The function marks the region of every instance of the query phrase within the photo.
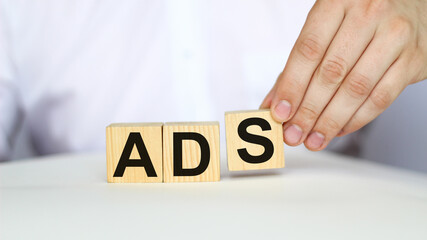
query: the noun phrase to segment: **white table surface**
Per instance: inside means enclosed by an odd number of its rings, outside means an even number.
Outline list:
[[[427,175],[376,164],[371,162],[325,153],[312,153],[286,149],[286,169],[244,172],[228,172],[224,157],[221,168],[221,182],[207,183],[107,184],[106,179],[106,163],[104,154],[59,155],[0,164],[0,239],[201,239],[399,239],[427,239]]]

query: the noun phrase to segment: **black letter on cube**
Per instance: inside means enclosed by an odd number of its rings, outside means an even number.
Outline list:
[[[139,132],[131,132],[128,138],[123,151],[113,177],[123,177],[126,167],[144,167],[148,177],[157,177],[154,167],[151,160],[149,156],[145,145],[141,135]],[[130,158],[134,144],[135,144],[141,159],[130,159]]]
[[[210,159],[210,148],[208,143],[205,137],[199,133],[193,132],[174,132],[173,135],[173,156],[174,176],[194,176],[202,174],[206,170],[209,165]],[[200,164],[196,168],[190,169],[183,169],[182,162],[182,140],[193,140],[197,142],[200,146],[201,154]]]
[[[260,118],[255,117],[253,118],[249,118],[244,120],[239,124],[238,129],[238,133],[241,139],[247,142],[262,145],[265,149],[264,153],[258,156],[253,156],[248,153],[247,149],[242,148],[237,150],[239,155],[243,161],[254,164],[261,163],[268,161],[273,155],[274,151],[274,147],[272,142],[268,138],[261,136],[252,134],[247,132],[247,128],[252,125],[256,125],[260,126],[263,131],[271,130],[271,127],[267,120]]]

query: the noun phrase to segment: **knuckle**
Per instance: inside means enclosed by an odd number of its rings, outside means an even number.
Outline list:
[[[305,85],[300,81],[294,78],[296,77],[295,76],[287,78],[287,80],[285,84],[287,89],[294,93],[300,93],[305,91]]]
[[[324,118],[321,123],[321,126],[327,130],[327,132],[332,130],[337,131],[341,129],[342,127],[342,125],[334,119],[330,117],[324,117]]]
[[[317,38],[312,35],[309,36],[305,37],[303,37],[297,44],[297,49],[300,54],[306,59],[311,61],[315,61],[321,59],[323,55],[323,49],[317,40],[316,41]]]
[[[345,88],[348,94],[352,97],[356,98],[365,97],[369,94],[370,90],[371,81],[369,78],[362,74],[357,73],[350,76],[349,76],[348,80],[348,84],[346,88]]]
[[[378,22],[383,19],[385,15],[389,13],[392,6],[390,0],[360,0],[356,1],[350,1],[349,8],[354,9],[356,14],[352,15],[353,21],[357,26],[364,26],[367,24],[372,24],[372,22]]]
[[[363,119],[359,117],[357,116],[359,115],[355,115],[351,120],[345,127],[344,125],[343,131],[348,134],[358,130],[364,126],[369,122],[369,120],[365,118]]]
[[[302,104],[299,109],[299,113],[298,113],[300,118],[298,118],[303,120],[299,122],[299,126],[303,129],[307,129],[305,130],[311,129],[311,128],[313,124],[316,120],[319,114],[315,109],[313,105],[309,104]]]
[[[296,80],[295,76],[289,76],[289,77],[285,75],[282,81],[280,81],[277,87],[277,92],[278,96],[283,97],[291,96],[296,96],[305,91],[305,85],[300,81]]]
[[[314,120],[316,119],[318,115],[317,111],[315,111],[313,107],[306,104],[304,105],[302,105],[300,109],[300,113],[302,114],[304,118],[312,120]]]
[[[350,126],[348,131],[351,132],[361,128],[362,127],[366,124],[366,121],[362,121],[359,117],[355,116],[352,121],[352,126]]]
[[[356,26],[364,26],[372,21],[373,21],[373,16],[365,12],[362,13],[362,14],[353,17],[353,21]]]
[[[326,59],[321,65],[319,69],[319,75],[320,79],[324,85],[336,85],[340,83],[345,76],[346,72],[346,66],[345,62],[342,58],[338,57],[334,57],[334,59]]]
[[[407,43],[409,39],[414,28],[410,20],[405,17],[399,16],[400,17],[396,17],[391,20],[390,21],[388,25],[389,33],[391,36],[391,38],[397,41],[402,44]]]
[[[329,8],[332,7],[337,6],[337,4],[341,4],[343,2],[340,0],[319,0],[315,1],[318,2],[324,5]]]
[[[380,109],[384,109],[388,107],[392,102],[392,97],[390,92],[386,90],[377,90],[373,92],[370,98],[370,99],[376,108]]]
[[[390,0],[367,0],[369,1],[364,1],[365,9],[365,15],[367,18],[371,18],[377,16],[378,16],[384,13],[389,9],[391,5]]]

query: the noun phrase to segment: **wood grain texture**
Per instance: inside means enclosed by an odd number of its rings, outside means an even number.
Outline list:
[[[166,123],[163,127],[163,166],[164,182],[195,182],[218,181],[220,180],[220,157],[219,122],[188,122],[174,123],[170,123]],[[195,176],[174,176],[173,172],[173,154],[174,150],[173,143],[173,132],[195,132],[204,136],[209,144],[210,154],[210,161],[208,167],[202,174]],[[201,156],[200,146],[196,141],[186,140],[182,142],[182,152],[183,168],[194,168],[199,165]]]
[[[156,182],[162,182],[163,178],[162,153],[162,127],[163,123],[118,123],[109,125],[106,129],[107,168],[107,180],[111,183],[133,183]],[[127,167],[122,177],[115,177],[113,176],[129,135],[132,132],[137,132],[141,134],[143,140],[152,163],[158,177],[148,177],[144,167]],[[134,145],[131,155],[131,159],[141,159],[135,146]]]
[[[262,169],[282,168],[285,166],[283,136],[283,131],[282,124],[274,121],[269,110],[252,110],[250,111],[242,111],[226,112],[225,115],[226,137],[227,148],[228,168],[231,171],[251,170]],[[238,153],[238,149],[246,148],[249,154],[257,157],[265,151],[264,146],[247,142],[241,139],[238,134],[238,126],[243,120],[254,117],[266,119],[271,126],[271,130],[263,131],[258,125],[250,126],[246,129],[249,133],[254,134],[268,138],[273,144],[274,148],[274,152],[272,156],[268,161],[261,163],[249,163],[242,160]]]

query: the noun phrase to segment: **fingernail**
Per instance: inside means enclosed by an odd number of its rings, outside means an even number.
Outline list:
[[[287,142],[288,143],[294,145],[292,144],[297,144],[301,140],[302,134],[302,129],[298,126],[294,124],[293,124],[285,130],[284,135],[285,139]]]
[[[290,116],[291,108],[291,106],[289,102],[285,100],[281,100],[276,106],[274,110],[276,117],[282,122],[284,122],[288,120]]]
[[[312,132],[307,139],[307,143],[306,143],[309,148],[313,149],[317,149],[321,147],[322,146],[325,139],[324,135],[320,133],[316,132]]]

